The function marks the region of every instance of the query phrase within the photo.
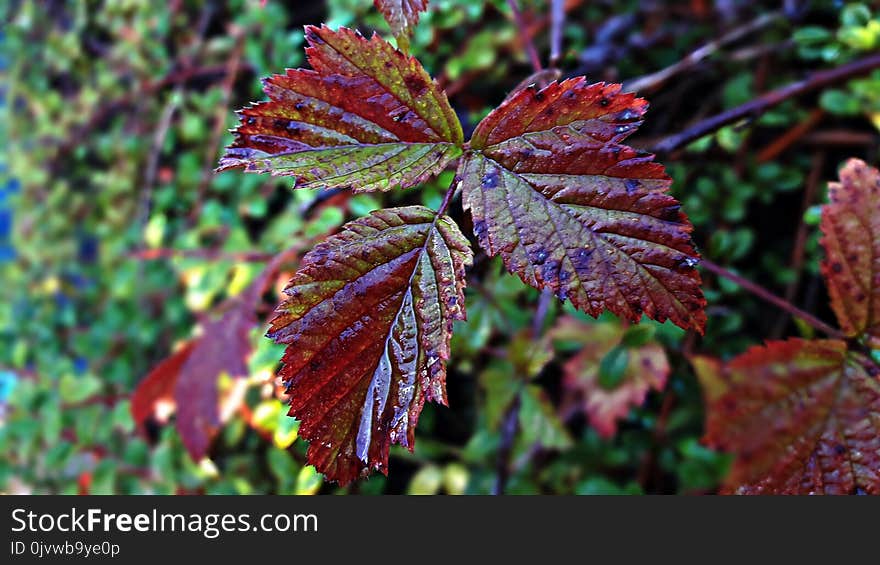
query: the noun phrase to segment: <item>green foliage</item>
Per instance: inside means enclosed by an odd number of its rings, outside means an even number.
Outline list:
[[[261,175],[210,174],[236,120],[227,110],[262,97],[258,77],[303,65],[304,24],[324,21],[390,36],[382,15],[366,0],[331,0],[286,7],[284,3],[234,0],[213,9],[198,0],[170,12],[146,3],[67,4],[47,12],[41,2],[21,1],[3,7],[1,136],[7,149],[0,162],[0,479],[2,492],[241,493],[488,493],[496,481],[502,417],[512,397],[538,386],[545,394],[527,398],[522,423],[549,421],[542,432],[516,435],[507,493],[715,493],[727,474],[730,457],[701,443],[704,409],[699,386],[682,355],[696,351],[728,358],[769,336],[793,334],[809,338],[815,333],[723,280],[707,275],[703,284],[708,303],[706,336],[698,340],[669,324],[651,326],[670,359],[669,382],[626,413],[612,438],[601,437],[581,413],[567,413],[561,392],[563,367],[583,346],[556,340],[526,372],[512,358],[530,330],[540,293],[507,274],[500,259],[477,258],[466,293],[468,320],[455,322],[448,386],[452,411],[427,405],[421,415],[415,453],[392,447],[393,477],[376,476],[343,488],[318,481],[275,379],[282,348],[253,333],[242,405],[225,418],[208,458],[192,461],[171,422],[154,421],[140,434],[129,412],[130,394],[146,374],[183,342],[199,335],[201,321],[259,277],[268,257],[299,242],[307,244],[380,207],[420,205],[436,210],[454,175],[449,170],[414,190],[357,195],[286,190],[291,183]],[[793,283],[793,303],[830,320],[819,272],[818,229],[808,229],[801,269],[791,262],[799,221],[818,226],[825,182],[850,153],[876,162],[875,126],[880,83],[876,72],[784,103],[768,112],[697,141],[686,151],[664,157],[674,193],[694,224],[694,239],[702,255],[784,295]],[[634,146],[644,147],[694,121],[795,81],[875,52],[877,11],[812,1],[796,16],[780,18],[645,94],[653,103]],[[567,75],[586,74],[593,80],[624,81],[662,69],[749,19],[779,8],[779,3],[703,3],[707,12],[629,1],[568,3],[561,67]],[[467,133],[532,72],[506,1],[433,0],[415,28],[409,49],[445,90]],[[549,47],[545,22],[549,1],[519,2],[543,60]],[[763,161],[758,154],[818,109],[826,111],[821,121],[776,156]],[[240,41],[242,59],[227,97],[224,76]],[[272,295],[298,264],[294,258],[269,282]],[[550,303],[546,328],[574,308]],[[818,159],[816,196],[801,205]],[[829,134],[851,133],[844,147],[822,139]],[[607,315],[584,324],[617,323]],[[178,81],[187,68],[198,75]]]

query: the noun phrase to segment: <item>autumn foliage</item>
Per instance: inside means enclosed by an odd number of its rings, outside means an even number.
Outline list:
[[[727,487],[731,493],[827,494],[880,493],[880,367],[867,354],[866,346],[876,341],[876,305],[880,299],[880,256],[877,252],[880,233],[880,172],[853,158],[840,173],[840,182],[830,184],[829,202],[822,210],[823,243],[827,252],[821,268],[830,289],[833,308],[847,339],[770,341],[724,364],[712,359],[698,358],[693,361],[708,400],[706,442],[737,454]]]
[[[306,52],[313,70],[292,70],[264,82],[269,101],[242,110],[236,137],[220,167],[291,176],[296,187],[346,187],[358,192],[413,187],[459,158],[452,192],[460,190],[481,247],[491,255],[501,255],[508,269],[530,285],[551,291],[594,317],[606,309],[634,322],[644,315],[702,331],[705,320],[690,226],[677,201],[665,194],[671,181],[652,157],[621,144],[638,126],[648,104],[612,84],[589,84],[582,78],[521,89],[479,124],[470,143],[464,144],[461,127],[445,96],[417,61],[375,35],[368,40],[352,30],[308,27]],[[413,450],[415,425],[425,399],[445,403],[445,368],[453,319],[464,318],[464,271],[472,252],[452,219],[421,207],[382,210],[352,223],[308,254],[285,292],[290,296],[280,305],[268,336],[288,346],[281,373],[291,397],[291,414],[302,421],[301,434],[311,441],[308,460],[330,479],[345,484],[371,468],[386,471],[389,446],[397,442]]]
[[[549,359],[551,343],[564,342],[577,348],[562,364],[561,418],[583,418],[602,439],[615,438],[620,422],[652,392],[664,391],[674,361],[642,318],[674,324],[698,341],[708,321],[691,221],[669,191],[672,181],[653,155],[624,143],[642,124],[649,103],[615,83],[591,83],[583,76],[557,81],[527,80],[479,122],[468,140],[444,90],[409,52],[409,37],[427,0],[374,0],[396,37],[396,47],[376,34],[368,38],[349,28],[305,27],[307,68],[290,69],[262,80],[266,99],[239,110],[239,123],[217,169],[289,177],[293,189],[327,189],[355,193],[412,190],[450,169],[456,173],[437,209],[417,205],[379,209],[346,224],[305,252],[283,291],[284,298],[269,319],[267,337],[285,347],[279,371],[290,415],[299,421],[299,435],[309,442],[306,460],[329,480],[345,485],[377,470],[387,475],[391,445],[415,449],[415,430],[426,401],[447,405],[446,378],[455,321],[466,320],[467,269],[475,263],[471,240],[527,285],[594,318],[611,313],[593,324],[566,314],[542,338],[540,322],[511,345],[510,371],[488,371],[483,383],[491,396],[489,426],[518,425],[538,444],[562,449],[572,443],[566,431],[541,416],[556,410],[546,391],[533,382]],[[728,360],[687,352],[706,399],[704,444],[734,456],[723,492],[747,494],[880,493],[880,368],[871,350],[880,348],[880,172],[855,158],[845,165],[821,212],[822,272],[839,326],[826,338],[773,340]],[[195,460],[207,454],[220,426],[217,377],[245,374],[254,303],[268,287],[270,270],[221,316],[203,321],[203,335],[187,342],[145,378],[133,397],[132,414],[140,427],[171,405],[186,449]],[[458,202],[472,224],[473,239],[455,220]]]

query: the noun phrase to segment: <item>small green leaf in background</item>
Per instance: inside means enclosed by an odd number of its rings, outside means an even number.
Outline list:
[[[599,365],[598,380],[601,387],[610,390],[616,388],[622,381],[625,375],[629,361],[629,353],[626,347],[619,345],[611,349],[602,359]]]

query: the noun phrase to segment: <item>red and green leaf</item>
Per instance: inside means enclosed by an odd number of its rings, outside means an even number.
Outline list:
[[[453,320],[464,319],[464,268],[472,261],[468,243],[452,220],[420,206],[381,210],[346,225],[341,233],[326,240],[305,256],[301,267],[285,290],[288,297],[279,307],[268,335],[279,343],[288,344],[280,374],[289,388],[292,415],[301,420],[300,435],[310,441],[308,461],[330,479],[345,484],[374,468],[386,473],[390,445],[397,442],[413,450],[415,425],[425,400],[446,404],[445,371]]]
[[[418,22],[420,17],[420,13],[426,10],[428,5],[428,0],[374,0],[374,4],[382,13],[389,25],[401,49],[407,52],[408,48],[408,38],[414,28]]]
[[[821,269],[828,286],[832,307],[845,334],[852,337],[865,337],[870,347],[880,348],[880,172],[857,159],[850,159],[840,173],[840,182],[829,184],[829,203],[823,207],[821,226],[823,237],[821,241],[827,254],[821,265]]]
[[[234,131],[235,140],[221,160],[219,170],[234,168],[294,177],[296,188],[350,187],[357,192],[415,186],[440,171],[460,154],[463,140],[461,126],[445,95],[417,60],[395,49],[376,34],[369,40],[351,30],[343,28],[337,31],[309,26],[306,30],[307,55],[313,70],[292,69],[264,80],[264,89],[270,100],[241,110],[241,125]]]
[[[671,181],[661,166],[652,157],[620,143],[640,125],[647,103],[631,93],[620,93],[620,85],[599,83],[588,85],[582,77],[552,84],[541,90],[532,86],[515,93],[478,125],[459,170],[465,208],[471,211],[479,243],[491,256],[501,255],[508,269],[536,288],[550,288],[560,299],[570,299],[576,307],[594,316],[606,309],[635,322],[643,315],[662,321],[668,319],[682,327],[702,331],[705,324],[704,301],[696,268],[698,257],[690,238],[692,228],[677,201],[666,193]]]
[[[709,361],[695,363],[696,370],[707,391],[707,420],[705,441],[712,446],[734,453],[736,458],[727,483],[727,491],[746,494],[774,493],[783,494],[823,493],[828,494],[867,493],[880,494],[880,385],[875,364],[859,355],[848,351],[845,343],[837,340],[815,340],[789,339],[755,347],[724,365]]]
[[[665,386],[670,370],[666,353],[660,345],[652,341],[633,347],[625,347],[626,363],[619,383],[609,389],[601,385],[600,370],[603,359],[620,345],[625,332],[621,325],[613,322],[588,324],[571,318],[563,318],[553,332],[554,339],[581,344],[581,350],[564,364],[564,387],[566,392],[565,405],[579,407],[588,418],[591,425],[601,437],[611,438],[617,433],[617,422],[627,416],[632,408],[641,406],[650,390],[662,390]]]

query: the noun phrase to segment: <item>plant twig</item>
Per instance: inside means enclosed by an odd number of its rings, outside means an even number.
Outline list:
[[[811,314],[800,309],[784,299],[777,296],[761,286],[725,269],[718,265],[706,259],[702,259],[700,263],[703,268],[719,276],[729,280],[760,298],[772,304],[796,317],[800,318],[816,329],[834,338],[845,340],[846,336],[841,332]]]
[[[861,75],[880,67],[880,54],[875,54],[833,69],[819,71],[807,78],[767,93],[744,104],[701,121],[691,126],[682,132],[670,136],[662,140],[654,146],[653,152],[659,154],[667,154],[725,126],[743,119],[752,119],[787,100],[805,93]]]
[[[520,391],[506,411],[502,420],[500,441],[496,466],[496,480],[493,490],[493,494],[498,495],[503,494],[510,474],[511,465],[510,460],[514,443],[519,429]],[[554,296],[552,290],[544,288],[541,293],[536,309],[536,313],[530,330],[532,339],[536,341],[540,339],[544,329],[544,322],[549,312]],[[535,450],[530,450],[527,456],[529,458],[533,455]]]
[[[222,96],[215,112],[213,127],[204,160],[202,171],[202,176],[196,191],[197,195],[194,206],[190,214],[190,220],[196,220],[201,213],[206,193],[211,181],[219,147],[227,120],[229,103],[239,70],[245,44],[246,30],[235,26],[231,33],[235,40],[235,44],[227,62],[226,73],[221,88]]]
[[[562,47],[563,32],[565,20],[565,0],[551,0],[551,18],[550,61],[550,66],[556,68],[561,57]]]
[[[798,227],[790,260],[790,268],[794,273],[794,279],[787,285],[784,295],[784,300],[791,302],[799,289],[807,239],[807,225],[803,220],[804,215],[813,202],[820,183],[825,162],[825,152],[819,151],[814,154],[811,171],[807,180],[800,211]],[[783,313],[778,320],[776,326],[771,334],[776,337],[781,335],[788,317]]]
[[[516,435],[519,428],[519,419],[520,395],[517,394],[510,405],[507,409],[503,418],[501,428],[501,439],[498,451],[496,469],[496,479],[492,493],[494,495],[500,495],[504,493],[510,474],[510,460]]]
[[[695,66],[725,46],[736,41],[745,36],[753,33],[769,25],[777,20],[781,15],[779,11],[764,14],[730,31],[719,38],[704,45],[695,50],[679,61],[657,72],[628,81],[624,85],[623,89],[627,91],[639,91],[650,90],[658,86],[674,76],[683,72]]]
[[[239,262],[263,262],[271,260],[274,256],[273,254],[255,251],[247,252],[230,253],[212,249],[183,249],[161,248],[154,248],[135,251],[128,254],[129,257],[144,260],[152,260],[181,257],[182,258],[194,258],[219,261],[225,260]]]
[[[531,36],[528,32],[527,27],[520,11],[517,0],[507,0],[507,4],[511,9],[514,21],[518,28],[521,36],[531,64],[535,72],[540,72],[543,68],[540,59]]]
[[[825,114],[824,110],[820,108],[815,108],[806,119],[797,123],[792,127],[765,147],[758,153],[757,160],[760,163],[772,161],[787,150],[817,125],[821,121]]]

